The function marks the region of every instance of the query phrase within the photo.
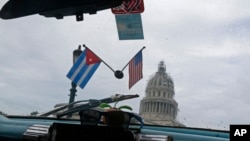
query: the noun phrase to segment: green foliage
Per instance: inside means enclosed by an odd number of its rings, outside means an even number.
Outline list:
[[[108,108],[106,107],[111,108],[113,107],[106,103],[102,103],[98,106],[101,108]]]
[[[121,110],[122,109],[126,109],[132,111],[133,110],[130,106],[126,105],[122,105],[124,106],[120,106],[119,109]]]
[[[39,113],[36,111],[34,111],[29,114],[32,116],[37,116]]]
[[[6,116],[7,114],[1,111],[0,110],[0,115]]]
[[[110,105],[106,103],[101,103],[99,106],[100,108],[116,108],[116,104],[118,103],[115,103],[114,107],[113,107]],[[123,109],[126,109],[132,111],[133,110],[130,106],[126,105],[123,105],[119,107],[117,108],[121,110]]]

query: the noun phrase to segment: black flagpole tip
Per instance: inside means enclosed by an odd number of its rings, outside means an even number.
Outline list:
[[[122,71],[118,70],[114,72],[115,77],[119,79],[122,79],[123,77],[124,76]]]

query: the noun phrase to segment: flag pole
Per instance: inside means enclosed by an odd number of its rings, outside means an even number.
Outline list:
[[[97,55],[90,49],[84,44],[82,45],[85,49],[86,48],[96,55],[98,58],[99,59],[111,70],[114,72],[116,71],[110,67],[106,62]]]
[[[133,56],[130,60],[123,68],[121,71],[122,71],[127,67],[130,62],[135,56]],[[147,47],[143,46],[143,48],[138,51],[135,55],[139,53],[141,51]]]

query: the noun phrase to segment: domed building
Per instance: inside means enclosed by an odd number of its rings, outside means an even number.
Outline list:
[[[161,61],[158,66],[158,70],[149,80],[147,84],[145,92],[146,92],[145,97],[141,100],[140,104],[140,108],[139,112],[140,116],[144,118],[144,122],[147,124],[161,125],[174,126],[184,126],[176,121],[177,114],[178,110],[178,103],[175,101],[174,96],[175,96],[174,85],[173,81],[170,75],[166,73],[166,67],[165,62]]]

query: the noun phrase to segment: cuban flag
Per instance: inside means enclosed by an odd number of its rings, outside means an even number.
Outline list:
[[[101,62],[101,59],[90,50],[87,47],[81,54],[68,73],[67,76],[70,80],[81,88],[83,89],[86,85],[99,66]]]

